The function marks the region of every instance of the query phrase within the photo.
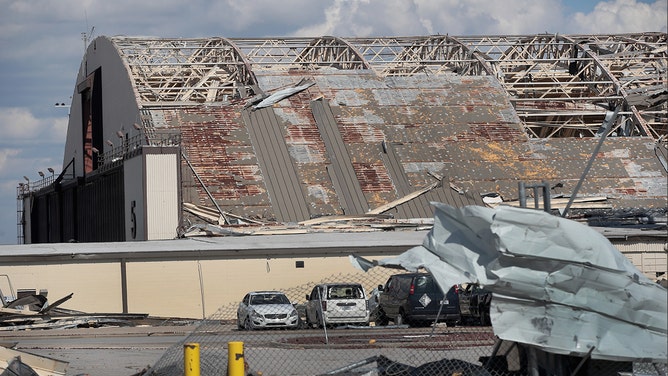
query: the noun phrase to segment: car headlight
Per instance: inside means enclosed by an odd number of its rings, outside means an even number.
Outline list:
[[[292,313],[291,311],[290,317],[294,317],[298,316],[298,312],[296,310],[292,310]]]
[[[249,314],[251,318],[262,318],[262,315],[255,311],[256,310],[251,310]]]

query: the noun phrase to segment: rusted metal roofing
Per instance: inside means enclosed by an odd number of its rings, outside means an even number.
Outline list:
[[[429,201],[445,202],[455,206],[483,205],[480,193],[498,193],[506,200],[517,200],[518,181],[562,183],[551,193],[568,195],[579,179],[598,139],[592,138],[566,138],[532,139],[525,134],[504,91],[492,77],[463,77],[455,75],[398,77],[379,77],[371,72],[319,71],[315,72],[265,72],[257,75],[259,85],[268,92],[295,84],[303,79],[313,80],[315,85],[268,108],[254,110],[242,99],[218,106],[197,106],[150,110],[154,114],[159,113],[166,127],[181,133],[183,151],[222,210],[240,216],[264,221],[297,222],[324,216],[359,215],[410,194],[441,180],[441,184],[418,197],[391,208],[383,213],[398,219],[433,217]],[[650,138],[610,137],[605,143],[580,192],[580,196],[607,196],[610,207],[666,207],[666,173],[654,151],[655,141]],[[183,168],[183,201],[214,207],[189,169]]]
[[[484,205],[481,194],[499,194],[505,201],[518,199],[518,183],[552,182],[551,195],[567,197],[580,179],[598,139],[596,135],[607,113],[618,105],[620,116],[577,194],[581,197],[604,197],[603,208],[666,208],[665,136],[668,131],[665,32],[616,35],[437,36],[380,38],[173,39],[111,38],[127,66],[144,117],[142,127],[146,133],[179,133],[184,157],[181,192],[184,203],[217,208],[235,217],[264,222],[300,222],[327,216],[362,216],[372,213],[396,219],[432,218],[431,200],[455,206]],[[270,107],[256,108],[258,103],[275,93],[284,93]]]

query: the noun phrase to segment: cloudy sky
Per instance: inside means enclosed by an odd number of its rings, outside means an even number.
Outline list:
[[[118,35],[170,37],[204,37],[215,36],[232,37],[313,36],[333,35],[347,37],[442,34],[459,35],[548,33],[572,34],[585,33],[605,34],[650,31],[666,31],[668,0],[502,0],[266,0],[220,1],[132,0],[0,0],[0,150],[0,244],[17,244],[17,212],[16,187],[26,176],[32,181],[40,179],[37,172],[53,168],[57,173],[61,172],[69,108],[53,106],[61,101],[69,104],[85,45],[82,33],[93,37]]]

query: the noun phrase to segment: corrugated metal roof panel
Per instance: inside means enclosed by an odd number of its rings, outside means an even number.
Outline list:
[[[346,146],[350,141],[345,139],[339,131],[338,126],[327,101],[319,100],[311,102],[311,105],[315,120],[326,147],[330,162],[327,167],[334,182],[342,208],[344,214],[362,214],[368,211],[368,206],[360,185],[360,176],[364,176],[359,170],[354,168],[353,161]]]
[[[251,138],[263,174],[264,180],[274,211],[277,220],[281,222],[297,222],[311,218],[304,197],[299,179],[294,168],[293,161],[286,145],[282,130],[283,126],[272,109],[268,108],[253,110],[245,110],[242,114]]]
[[[553,194],[568,194],[579,180],[597,140],[593,138],[545,139],[529,139],[525,133],[503,89],[489,77],[463,77],[446,75],[380,78],[367,71],[319,71],[279,72],[261,71],[258,80],[266,92],[290,86],[305,78],[315,81],[316,85],[281,101],[265,111],[274,114],[287,152],[279,165],[264,165],[258,161],[259,146],[251,142],[250,130],[240,118],[245,102],[234,102],[216,107],[164,110],[166,124],[172,126],[180,123],[187,154],[196,157],[194,163],[223,209],[251,217],[273,218],[279,204],[268,191],[267,177],[291,165],[303,197],[279,196],[284,207],[304,205],[310,218],[351,213],[343,208],[355,207],[355,215],[381,206],[432,184],[437,176],[444,177],[443,185],[389,211],[396,218],[430,218],[432,211],[428,201],[440,201],[456,206],[483,204],[478,192],[498,192],[506,199],[517,198],[518,182],[532,183],[544,181],[562,183],[563,187],[553,190]],[[652,139],[608,137],[580,191],[581,196],[610,195],[613,205],[623,207],[639,200],[650,207],[665,203],[665,173],[653,149],[654,143]],[[395,157],[389,158],[383,152],[382,144],[391,145]],[[346,168],[335,173],[335,163],[345,162]],[[468,194],[460,194],[449,186],[450,182]],[[328,113],[316,103],[328,103]],[[207,203],[200,189],[200,203]]]

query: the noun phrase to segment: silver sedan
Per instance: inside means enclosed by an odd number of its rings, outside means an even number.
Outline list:
[[[265,328],[298,328],[300,320],[297,310],[284,293],[277,291],[256,291],[247,293],[240,303],[237,312],[237,325],[239,329],[244,329],[249,330]]]

